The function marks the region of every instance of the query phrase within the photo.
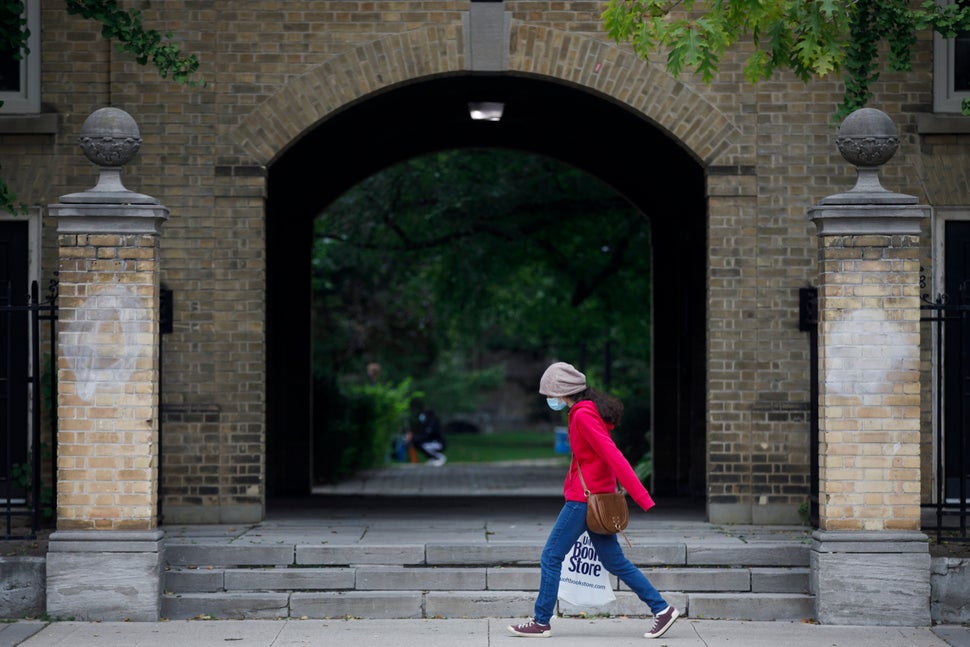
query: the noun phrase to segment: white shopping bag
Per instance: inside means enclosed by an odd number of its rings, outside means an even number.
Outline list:
[[[572,550],[567,553],[562,563],[558,598],[570,604],[580,607],[596,607],[606,605],[616,599],[609,573],[601,563],[587,533],[584,532],[576,541]]]

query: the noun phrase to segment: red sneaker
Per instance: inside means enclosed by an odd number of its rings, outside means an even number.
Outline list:
[[[551,634],[551,626],[548,624],[542,624],[538,623],[533,619],[526,623],[508,626],[508,630],[513,636],[528,637],[549,637]]]
[[[649,639],[661,637],[674,623],[680,614],[676,608],[669,605],[667,609],[655,616],[655,620],[651,630],[644,634],[644,637]]]

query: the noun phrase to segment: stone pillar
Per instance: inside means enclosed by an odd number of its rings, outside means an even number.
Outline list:
[[[122,110],[104,107],[91,114],[82,127],[81,146],[87,158],[102,168],[98,184],[88,191],[64,196],[48,210],[58,223],[60,306],[58,328],[57,530],[51,535],[47,563],[47,614],[84,620],[159,620],[161,600],[161,532],[157,527],[158,465],[159,231],[169,212],[153,198],[127,190],[120,181],[121,167],[134,156],[141,142],[136,122]]]
[[[880,185],[877,169],[892,157],[898,145],[895,126],[884,112],[864,108],[851,114],[842,124],[837,141],[841,154],[858,167],[857,185],[848,192],[827,197],[809,211],[819,235],[819,450],[820,529],[814,533],[811,559],[817,618],[821,623],[915,626],[929,625],[930,563],[927,537],[920,532],[920,359],[919,238],[921,221],[930,214],[928,207],[918,205],[916,197],[889,192]]]

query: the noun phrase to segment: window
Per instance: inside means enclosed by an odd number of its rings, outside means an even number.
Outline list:
[[[0,100],[4,101],[0,109],[0,114],[27,114],[40,112],[40,0],[25,0],[27,23],[30,34],[28,41],[29,53],[20,60],[15,59],[13,52],[0,53]]]

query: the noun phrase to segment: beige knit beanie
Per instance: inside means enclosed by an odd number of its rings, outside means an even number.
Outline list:
[[[548,397],[564,397],[579,393],[587,388],[585,375],[567,362],[556,362],[548,367],[540,379],[539,393]]]

